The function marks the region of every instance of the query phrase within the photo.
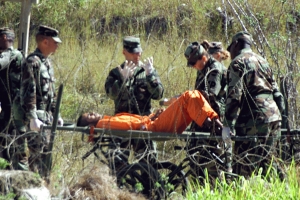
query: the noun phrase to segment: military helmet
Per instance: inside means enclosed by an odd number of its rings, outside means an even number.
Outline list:
[[[199,60],[202,56],[205,51],[204,47],[199,43],[197,42],[192,42],[186,49],[184,54],[187,60],[187,66],[192,67],[196,64],[197,60]]]

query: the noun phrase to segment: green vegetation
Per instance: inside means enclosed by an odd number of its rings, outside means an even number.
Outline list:
[[[296,1],[262,0],[252,0],[246,1],[238,0],[228,1],[214,0],[210,1],[188,0],[95,0],[40,0],[40,5],[33,5],[30,28],[31,32],[29,53],[35,49],[34,34],[39,24],[49,25],[60,30],[60,36],[63,42],[56,54],[52,56],[57,80],[57,86],[62,82],[65,86],[61,109],[62,115],[66,120],[75,121],[82,111],[96,111],[103,114],[113,114],[113,101],[106,99],[104,88],[104,82],[109,70],[123,62],[122,47],[122,37],[126,35],[137,35],[141,37],[143,50],[143,58],[154,56],[154,62],[165,88],[165,97],[170,97],[194,87],[196,72],[192,69],[187,68],[183,52],[186,46],[194,40],[222,41],[225,47],[229,44],[231,36],[236,32],[245,28],[252,33],[256,43],[254,48],[268,59],[273,68],[278,79],[282,76],[289,85],[288,91],[291,127],[299,128],[298,99],[297,91],[299,79],[299,43],[300,7],[300,3]],[[288,167],[290,175],[289,188],[286,192],[285,184],[278,181],[276,176],[270,184],[256,176],[248,181],[242,180],[234,185],[227,185],[222,183],[216,188],[211,188],[207,185],[201,188],[196,182],[188,192],[187,199],[296,199],[299,195],[299,168],[293,165]],[[51,178],[51,192],[55,195],[60,194],[62,188],[76,183],[76,177],[92,165],[99,164],[95,158],[91,156],[83,162],[80,157],[93,147],[81,139],[81,135],[70,132],[59,132],[55,140],[53,159],[53,170]],[[19,25],[20,3],[6,2],[0,1],[0,26],[10,26],[18,32]],[[222,20],[216,7],[224,8],[229,17],[234,17],[233,24],[222,29]],[[153,107],[159,107],[158,102],[153,101]],[[167,142],[167,147],[175,142]],[[138,184],[136,189],[141,190]]]
[[[271,176],[269,181],[266,180],[259,175],[257,176],[253,176],[248,180],[246,180],[242,177],[238,180],[229,184],[221,181],[217,183],[216,187],[212,188],[207,182],[204,186],[200,186],[197,182],[190,185],[186,198],[190,200],[199,199],[222,199],[226,200],[231,199],[269,199],[279,200],[284,199],[298,199],[300,192],[299,184],[295,178],[297,174],[294,163],[293,163],[289,171],[289,176],[290,178],[288,183],[279,181],[279,178],[275,176]]]
[[[7,162],[8,161],[2,158],[0,158],[0,169],[6,169],[7,166],[9,166],[9,163]]]
[[[4,200],[13,199],[17,196],[13,193],[11,192],[5,195],[4,196],[0,195],[0,200]]]

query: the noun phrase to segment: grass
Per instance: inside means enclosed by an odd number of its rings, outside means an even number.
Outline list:
[[[294,163],[290,165],[289,175],[289,179],[288,183],[279,181],[279,178],[275,176],[271,176],[271,180],[268,181],[259,175],[250,177],[252,178],[246,180],[242,177],[235,181],[230,184],[220,181],[215,188],[211,188],[209,184],[206,183],[204,186],[200,186],[197,182],[191,184],[189,190],[188,190],[186,199],[227,199],[245,199],[249,200],[253,199],[275,199],[297,199],[300,192],[299,187],[299,183],[295,177],[298,173]]]

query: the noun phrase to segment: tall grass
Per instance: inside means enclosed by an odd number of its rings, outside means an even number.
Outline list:
[[[296,177],[299,176],[299,171],[297,171],[295,167],[295,163],[291,163],[288,175],[288,181],[280,181],[278,177],[273,175],[267,180],[259,175],[253,176],[247,180],[242,177],[229,184],[223,181],[219,181],[216,185],[216,187],[212,188],[209,183],[205,183],[205,185],[199,185],[198,181],[191,184],[187,193],[186,198],[190,200],[195,199],[222,199],[226,200],[231,199],[245,199],[249,200],[251,199],[255,200],[260,199],[272,199],[276,200],[287,199],[298,199],[300,192],[299,183]]]

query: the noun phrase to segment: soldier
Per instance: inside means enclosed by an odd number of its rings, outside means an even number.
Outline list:
[[[187,66],[197,69],[197,77],[195,85],[195,89],[201,92],[211,106],[216,112],[222,122],[224,116],[225,106],[225,99],[227,82],[226,77],[226,69],[220,62],[213,58],[211,54],[209,54],[207,50],[211,47],[210,51],[212,51],[213,46],[208,43],[207,41],[203,41],[203,43],[194,42],[189,45],[186,50],[184,54],[187,60]],[[191,127],[191,131],[198,131],[211,132],[212,135],[214,135],[216,131],[215,127],[205,126],[200,127],[194,122],[192,122]],[[232,172],[231,163],[232,146],[226,146],[226,157],[225,164],[226,162],[225,170],[228,172]],[[198,141],[204,143],[204,144],[214,148],[207,147],[217,155],[221,155],[221,148],[217,149],[218,145],[218,141]],[[209,173],[217,177],[219,172],[212,168],[208,169]],[[205,151],[201,154],[211,154],[207,151]],[[208,162],[208,160],[203,160],[203,162]]]
[[[29,163],[30,170],[37,172],[43,177],[47,179],[49,175],[50,169],[51,166],[45,166],[45,161],[48,151],[50,134],[45,132],[39,133],[42,124],[51,124],[52,114],[55,112],[56,98],[54,82],[54,70],[51,63],[50,64],[49,56],[55,52],[61,42],[60,38],[58,36],[59,32],[51,27],[40,25],[36,37],[37,48],[34,52],[27,56],[25,65],[22,72],[21,95],[21,102],[22,106],[25,111],[25,120],[29,124],[29,128],[32,132],[28,137],[28,147],[30,152]],[[60,116],[57,122],[61,125],[63,125],[63,120]]]
[[[22,53],[18,50],[13,48],[14,38],[15,40],[15,34],[13,30],[9,28],[5,27],[0,29],[0,90],[1,92],[0,101],[2,105],[2,111],[0,115],[0,130],[3,135],[1,137],[1,157],[5,159],[9,162],[11,162],[11,168],[20,170],[25,168],[25,156],[24,138],[22,137],[26,130],[24,125],[23,120],[18,118],[19,114],[23,115],[22,114],[22,110],[18,109],[20,104],[19,94],[20,90],[20,81],[21,67],[24,61]]]
[[[151,57],[144,60],[144,63],[140,61],[142,50],[139,37],[127,36],[123,38],[123,54],[125,57],[125,62],[119,66],[110,71],[105,83],[106,94],[114,101],[115,109],[115,114],[125,112],[144,116],[151,114],[151,99],[158,100],[162,98],[164,91],[163,86],[157,72],[153,66],[153,58]],[[121,147],[127,148],[132,145],[135,151],[143,151],[146,146],[144,143],[139,140],[123,140]],[[155,149],[155,143],[151,142],[150,143],[151,148]]]
[[[159,77],[153,65],[153,59],[152,57],[145,59],[143,64],[140,60],[142,50],[139,38],[130,36],[128,36],[123,39],[123,54],[125,57],[125,62],[119,66],[115,68],[110,71],[105,83],[105,87],[106,93],[114,102],[115,106],[115,114],[119,113],[124,112],[141,115],[149,115],[151,112],[151,99],[158,100],[162,98],[164,91],[164,89]]]
[[[225,109],[225,103],[227,87],[227,68],[224,66],[223,61],[227,60],[229,58],[230,54],[228,51],[223,49],[222,44],[221,42],[212,42],[210,43],[205,40],[202,43],[202,45],[208,53],[209,54],[216,60],[219,61],[214,64],[219,65],[220,62],[222,67],[221,73],[222,71],[221,83],[220,81],[221,87],[221,88],[217,98],[217,103],[214,103],[219,105],[219,109],[220,111],[219,116],[220,114],[221,121],[223,121]]]
[[[239,164],[236,170],[237,173],[243,175],[251,175],[252,171],[257,168],[262,167],[264,175],[267,172],[268,166],[272,161],[282,179],[285,176],[278,164],[276,159],[272,160],[272,156],[276,156],[276,149],[280,135],[280,125],[281,119],[280,110],[273,98],[280,93],[271,68],[266,60],[260,56],[256,54],[251,50],[252,41],[252,37],[248,32],[242,31],[234,35],[231,43],[227,49],[230,52],[232,60],[228,69],[228,89],[226,105],[224,125],[222,135],[225,139],[229,139],[231,134],[235,134],[239,136],[257,136],[259,141],[236,141],[234,147],[234,152],[240,162],[245,161],[246,163]]]
[[[210,43],[203,41],[203,47],[204,45],[206,50],[207,48],[208,53],[213,56],[213,58],[220,62],[221,63],[226,60],[230,57],[230,53],[227,50],[223,49],[222,44],[221,42],[210,42]],[[224,68],[226,68],[225,65]],[[226,71],[227,73],[227,70]]]
[[[191,43],[187,48],[184,54],[188,62],[187,65],[196,69],[197,69],[197,76],[195,85],[195,89],[199,90],[205,97],[210,104],[213,109],[217,112],[221,120],[223,117],[222,108],[224,104],[224,98],[225,92],[224,90],[226,86],[226,76],[225,78],[226,71],[224,71],[223,65],[212,57],[207,51],[204,47],[208,48],[208,43],[204,41],[202,44],[195,42]],[[201,129],[207,131],[206,127]]]

